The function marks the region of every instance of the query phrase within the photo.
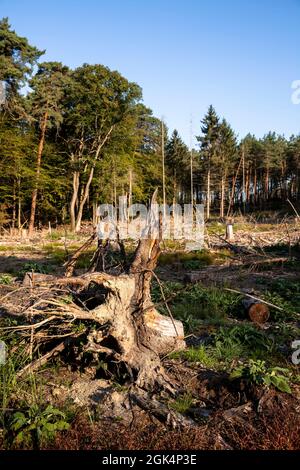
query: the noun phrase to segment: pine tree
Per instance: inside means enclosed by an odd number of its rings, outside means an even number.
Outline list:
[[[177,130],[174,130],[171,137],[166,146],[166,164],[169,176],[173,184],[173,203],[177,203],[176,202],[178,198],[178,194],[182,189],[184,187],[188,188],[188,175],[189,159],[190,157],[188,148],[182,140],[179,135]]]
[[[44,52],[29,44],[26,38],[18,36],[15,31],[12,30],[7,17],[0,20],[0,21],[0,81],[4,82],[6,91],[7,99],[6,103],[10,110],[14,111],[20,96],[19,98],[18,92],[22,86],[24,86],[28,78],[31,74],[34,66],[39,58]]]
[[[31,79],[30,84],[32,91],[27,98],[27,103],[30,116],[35,124],[40,134],[37,152],[35,184],[32,194],[31,211],[29,225],[29,234],[32,234],[34,229],[38,190],[40,179],[42,156],[45,142],[46,132],[54,126],[58,128],[62,122],[63,116],[63,99],[65,87],[69,80],[69,68],[57,62],[45,62],[40,64],[36,75]]]
[[[216,161],[218,149],[219,141],[219,135],[220,123],[219,118],[215,110],[211,104],[208,109],[207,113],[204,118],[201,122],[202,124],[201,129],[202,135],[197,137],[198,142],[200,142],[201,154],[201,159],[206,172],[206,216],[208,220],[210,217],[211,181],[211,175]]]
[[[219,127],[219,139],[217,151],[217,161],[219,169],[220,179],[220,217],[223,218],[224,216],[225,194],[227,176],[232,169],[235,162],[236,148],[236,138],[233,130],[226,120],[223,119]]]

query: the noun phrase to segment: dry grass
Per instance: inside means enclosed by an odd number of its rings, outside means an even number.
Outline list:
[[[271,415],[258,415],[250,422],[242,423],[225,421],[220,412],[215,414],[206,425],[199,426],[193,429],[179,430],[169,429],[146,416],[142,416],[130,426],[118,422],[104,422],[100,421],[93,424],[84,415],[78,415],[69,430],[58,435],[56,439],[45,448],[50,449],[75,450],[81,449],[89,450],[212,450],[223,448],[238,450],[300,450],[300,417],[294,410],[276,409]]]

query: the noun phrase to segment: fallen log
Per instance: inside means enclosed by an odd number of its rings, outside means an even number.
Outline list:
[[[76,251],[72,256],[70,260],[65,263],[64,262],[65,272],[65,276],[68,277],[72,276],[74,272],[76,265],[76,263],[81,254],[90,247],[96,238],[97,236],[96,232],[94,232],[90,238],[80,247],[76,250]]]
[[[26,287],[30,288],[38,286],[47,285],[52,282],[53,283],[57,281],[57,276],[46,274],[37,273],[30,271],[32,272],[29,272],[25,273],[22,284],[24,288],[25,287]]]
[[[284,263],[291,260],[287,257],[274,257],[272,258],[266,258],[257,260],[252,258],[247,260],[247,258],[243,260],[235,260],[234,264],[230,266],[233,270],[235,266],[239,269],[243,268],[245,269],[249,268],[256,269],[254,268],[267,265],[271,265],[275,263]],[[213,274],[213,271],[218,272],[218,273],[224,271],[224,276],[228,270],[228,266],[215,267],[215,265],[212,270],[211,267],[192,272],[185,273],[184,278],[185,283],[195,283],[202,280],[206,275],[207,272]]]
[[[142,409],[146,411],[155,417],[160,421],[173,428],[187,429],[192,428],[198,426],[191,418],[185,417],[181,414],[171,409],[164,404],[152,398],[151,399],[148,397],[139,393],[130,393],[130,398],[131,402],[137,405]]]
[[[51,350],[47,353],[41,357],[27,365],[19,371],[17,372],[16,376],[19,377],[23,376],[34,371],[38,369],[43,365],[47,363],[49,359],[60,353],[65,349],[66,345],[65,341],[64,341],[62,342],[61,342],[57,345]]]
[[[269,318],[270,314],[270,312],[268,306],[264,303],[259,300],[252,299],[248,298],[242,300],[242,303],[248,315],[251,320],[252,321],[257,324],[263,324],[267,322]]]

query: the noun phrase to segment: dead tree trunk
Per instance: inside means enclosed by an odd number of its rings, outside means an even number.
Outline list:
[[[46,110],[43,119],[41,126],[41,135],[38,147],[37,158],[36,168],[35,181],[35,186],[32,193],[31,210],[30,214],[29,229],[29,237],[33,234],[34,229],[36,209],[38,192],[38,188],[40,179],[41,169],[41,165],[42,157],[45,141],[46,132],[48,119],[48,110]]]
[[[142,389],[156,391],[163,389],[172,391],[174,388],[161,363],[161,357],[173,351],[179,350],[185,347],[183,326],[181,322],[173,319],[171,312],[169,317],[160,314],[155,307],[151,299],[150,287],[153,274],[160,252],[160,235],[154,237],[151,233],[152,229],[150,225],[148,236],[140,240],[132,262],[123,274],[115,275],[104,272],[96,272],[77,277],[62,278],[56,281],[56,285],[79,286],[78,294],[89,294],[92,289],[100,294],[101,299],[100,304],[91,309],[65,306],[61,309],[66,313],[71,313],[76,318],[82,321],[90,320],[101,326],[92,330],[88,337],[88,341],[84,350],[91,353],[107,363],[110,372],[114,373],[130,381]]]
[[[88,290],[91,283],[95,284],[104,289],[106,293],[105,302],[91,310],[74,313],[76,317],[82,320],[92,320],[101,325],[101,329],[94,330],[89,336],[85,350],[98,355],[107,362],[111,372],[121,375],[145,390],[153,390],[163,388],[171,390],[172,386],[162,366],[160,357],[173,351],[185,348],[183,327],[181,322],[160,314],[153,305],[150,294],[150,284],[159,253],[159,241],[147,239],[140,242],[128,274],[113,276],[106,273],[94,273],[79,277],[65,279],[60,282],[67,284],[79,284]]]

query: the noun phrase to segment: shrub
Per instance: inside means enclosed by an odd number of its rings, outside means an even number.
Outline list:
[[[233,370],[230,376],[231,379],[239,378],[241,377],[245,379],[258,385],[273,386],[277,389],[283,392],[287,393],[291,393],[291,390],[289,384],[290,373],[288,369],[283,368],[279,367],[267,368],[265,361],[259,360],[255,361],[253,360],[249,360],[248,364],[242,365]]]
[[[32,443],[34,448],[39,448],[42,441],[52,439],[55,437],[56,432],[68,429],[69,425],[65,420],[65,414],[59,410],[49,405],[45,408],[40,408],[36,403],[25,411],[19,411],[14,413],[9,423],[9,430],[12,434],[12,441],[18,444],[23,443]]]

